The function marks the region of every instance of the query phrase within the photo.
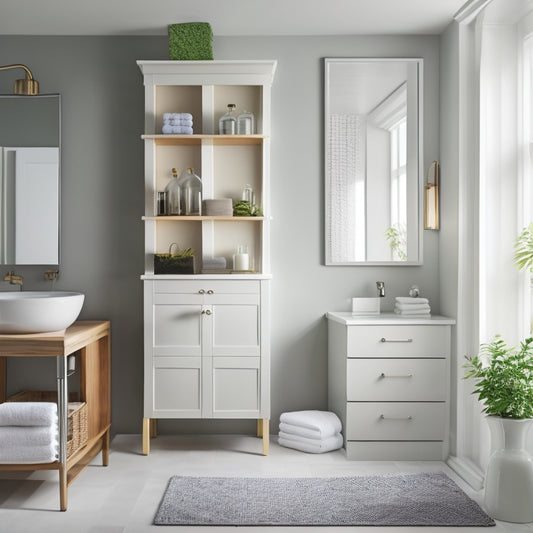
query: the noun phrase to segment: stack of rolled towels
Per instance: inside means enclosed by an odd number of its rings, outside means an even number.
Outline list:
[[[278,443],[283,446],[310,453],[323,453],[341,448],[343,444],[342,429],[342,425],[340,420],[336,414],[328,411],[308,410],[282,413],[280,417],[280,422],[278,438]]]
[[[431,310],[428,299],[419,297],[396,297],[394,312],[400,316],[413,317],[425,317],[430,316]]]
[[[53,462],[58,459],[58,425],[57,404],[50,402],[5,402],[0,405],[0,463],[7,464],[19,463],[32,464]]]
[[[193,134],[193,116],[189,113],[163,113],[163,119],[162,134]]]

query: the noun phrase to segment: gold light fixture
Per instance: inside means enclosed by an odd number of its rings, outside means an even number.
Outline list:
[[[14,64],[12,65],[0,66],[0,70],[7,70],[17,68],[21,68],[26,71],[26,75],[24,79],[19,79],[15,80],[14,87],[13,91],[15,95],[39,95],[39,86],[38,82],[34,79],[32,74],[29,68],[22,64]]]
[[[439,166],[438,161],[433,161],[429,168],[427,178],[427,183],[425,187],[425,206],[424,229],[439,230]]]

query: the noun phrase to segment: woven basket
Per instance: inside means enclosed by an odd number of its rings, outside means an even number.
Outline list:
[[[76,393],[69,394],[67,428],[67,458],[85,445],[88,439],[88,414],[87,406],[86,402],[70,401],[76,399]],[[6,401],[13,402],[57,402],[57,391],[23,391],[9,397]]]

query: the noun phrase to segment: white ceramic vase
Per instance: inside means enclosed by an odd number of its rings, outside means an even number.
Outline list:
[[[485,505],[487,513],[495,519],[515,523],[524,523],[533,522],[533,457],[525,449],[527,433],[533,423],[533,419],[510,419],[493,416],[487,416],[493,445],[496,449],[489,459],[485,480]]]

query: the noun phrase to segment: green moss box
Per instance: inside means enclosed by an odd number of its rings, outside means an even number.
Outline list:
[[[213,60],[212,40],[213,35],[210,23],[200,22],[194,23],[185,23],[168,25],[169,55],[171,60]]]

